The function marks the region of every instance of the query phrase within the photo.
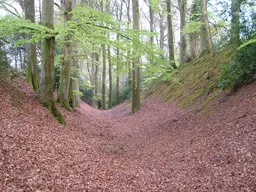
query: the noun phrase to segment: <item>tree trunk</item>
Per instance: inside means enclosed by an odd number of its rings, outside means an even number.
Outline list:
[[[187,55],[186,54],[187,51],[186,46],[187,48],[186,38],[184,34],[183,33],[183,29],[186,23],[186,9],[187,1],[185,0],[179,0],[178,3],[179,3],[180,15],[180,62],[181,64],[185,62],[186,60]]]
[[[231,9],[231,28],[230,35],[231,33],[230,43],[235,45],[239,45],[241,43],[240,38],[240,7],[243,0],[232,0]]]
[[[102,45],[103,59],[102,80],[102,101],[101,99],[102,103],[102,108],[105,109],[106,109],[105,94],[106,96],[106,49],[105,45]]]
[[[153,0],[149,0],[149,7],[150,21],[150,32],[153,33],[154,31],[154,12],[153,11],[151,1]],[[154,44],[154,36],[150,36],[150,40],[151,44]]]
[[[164,49],[164,18],[162,14],[159,14],[160,18],[160,48],[163,49]]]
[[[207,11],[207,0],[201,0],[201,20],[200,37],[200,42],[201,54],[202,54],[206,51],[207,51],[211,50],[212,46],[212,43],[210,30],[208,18]]]
[[[53,91],[54,87],[54,55],[55,37],[49,37],[51,38],[43,39],[42,44],[42,71],[40,85],[39,95],[39,99],[40,103],[41,103],[51,111],[58,121],[59,120],[61,123],[65,123],[64,118],[63,120],[62,116],[56,107],[54,101]],[[42,17],[42,24],[47,27],[54,30],[53,4],[53,0],[43,0],[43,4],[42,6],[43,10]]]
[[[94,84],[95,87],[95,96],[97,99],[98,100],[97,96],[98,98],[98,75],[99,61],[99,54],[97,53],[93,54],[95,55],[95,61],[96,59],[95,68],[95,78],[94,79],[95,83],[94,81],[95,85]]]
[[[120,103],[120,74],[119,76],[120,70],[119,55],[120,51],[118,47],[117,50],[116,56],[117,58],[116,69],[116,76],[117,74],[116,83],[116,104],[119,105]],[[117,41],[119,41],[119,35],[117,35]]]
[[[189,34],[189,38],[190,50],[190,54],[191,60],[194,60],[196,57],[196,48],[197,44],[196,35],[194,33],[190,33],[192,34]]]
[[[140,70],[139,61],[139,57],[138,57],[133,60],[132,76],[133,81],[132,84],[132,112],[134,113],[139,110],[140,106]],[[140,24],[139,17],[140,19],[139,8],[139,4],[138,0],[133,0],[133,29],[138,30],[140,29]],[[134,40],[139,42],[140,41],[140,37],[139,36],[134,39]],[[134,48],[135,53],[136,52],[136,48]]]
[[[36,93],[38,91],[39,87],[39,79],[37,61],[36,45],[35,43],[31,43],[26,45],[27,59],[27,70],[26,77],[27,75],[27,80],[32,86]],[[34,0],[24,0],[25,18],[25,19],[29,20],[34,23],[35,21],[35,9]],[[30,36],[27,37],[30,38]]]
[[[72,45],[70,41],[72,40],[71,34],[67,34],[64,38],[65,43],[64,44],[64,59],[62,65],[60,81],[60,85],[58,93],[58,99],[59,101],[62,105],[64,107],[69,111],[72,111],[72,108],[70,107],[69,100],[69,91],[71,72],[72,50]],[[63,1],[64,13],[64,21],[66,26],[68,22],[72,20],[72,14],[69,14],[71,13],[73,4],[72,5],[72,0],[65,0]]]
[[[167,14],[168,26],[168,40],[169,56],[170,66],[174,68],[175,70],[177,67],[175,63],[174,52],[173,36],[172,21],[171,4],[170,0],[166,0],[167,5],[167,9],[168,15]]]
[[[78,79],[74,79],[73,82],[73,89],[76,93],[74,96],[74,105],[75,107],[79,107],[80,103],[80,97],[78,93],[79,91],[79,80]]]
[[[112,107],[112,69],[111,54],[111,50],[109,45],[108,48],[108,55],[109,71],[109,95],[108,108],[111,109]]]
[[[128,69],[128,86],[131,87],[132,87],[132,65],[130,60],[128,59],[127,63],[129,71]],[[130,29],[131,19],[130,12],[131,2],[132,1],[128,0],[127,12],[128,24],[128,29]],[[128,49],[127,54],[127,58],[130,58],[130,52]]]

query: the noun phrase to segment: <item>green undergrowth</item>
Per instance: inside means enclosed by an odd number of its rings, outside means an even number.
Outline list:
[[[206,54],[192,62],[184,64],[177,70],[169,81],[165,82],[163,86],[160,86],[158,94],[162,96],[165,101],[169,101],[171,102],[176,101],[180,107],[185,108],[192,106],[194,104],[199,102],[200,105],[207,105],[212,99],[218,97],[221,90],[217,88],[219,79],[220,79],[222,66],[229,62],[232,55],[234,51],[234,48],[230,48],[213,54]]]

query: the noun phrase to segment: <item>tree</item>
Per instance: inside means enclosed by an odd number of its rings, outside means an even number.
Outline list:
[[[72,109],[69,102],[70,98],[69,99],[70,94],[69,93],[70,87],[69,89],[70,83],[71,72],[72,50],[72,44],[71,39],[72,41],[72,36],[69,32],[64,38],[64,57],[62,65],[60,81],[60,85],[58,93],[58,99],[59,101],[67,110],[72,111]],[[73,0],[65,0],[61,3],[63,3],[64,11],[64,22],[67,27],[68,23],[68,22],[72,21],[72,16],[71,12],[73,8]]]
[[[37,92],[39,88],[39,79],[37,61],[36,44],[34,43],[30,43],[26,45],[27,61],[27,81],[32,85],[33,89]],[[24,0],[25,18],[33,22],[34,24],[35,20],[35,9],[34,0]],[[30,38],[29,36],[28,38]]]
[[[41,103],[52,112],[55,117],[62,123],[64,123],[64,121],[60,113],[56,107],[55,105],[53,93],[54,81],[53,83],[54,77],[54,52],[55,40],[55,36],[49,36],[51,37],[44,38],[42,41],[42,61],[41,78],[40,82],[39,99],[40,103]],[[54,28],[53,4],[53,0],[43,0],[42,7],[42,25],[46,26],[48,28],[53,30]]]
[[[168,26],[168,40],[169,56],[170,66],[174,68],[175,70],[177,67],[175,63],[174,52],[173,36],[172,21],[171,8],[171,4],[170,0],[166,0],[167,8],[167,12],[168,16],[167,14]]]
[[[208,19],[207,8],[207,4],[208,0],[201,0],[201,20],[200,37],[200,43],[201,53],[205,53],[203,52],[211,50],[212,46],[212,44],[211,33]]]
[[[231,26],[230,35],[231,33],[230,43],[235,45],[239,45],[241,43],[240,38],[240,7],[242,3],[245,0],[232,0],[231,3]]]
[[[154,31],[154,12],[152,8],[152,0],[149,0],[149,7],[150,21],[150,32],[153,33]],[[150,39],[151,44],[154,44],[154,35],[153,37],[151,34]]]
[[[186,14],[187,1],[185,0],[178,0],[180,16],[180,63],[184,63],[186,60],[186,56],[187,46],[185,34],[183,32],[184,27],[186,23],[186,16],[187,12]]]
[[[140,106],[140,70],[139,61],[139,57],[135,57],[132,64],[132,112],[134,113],[139,110]],[[140,28],[140,24],[139,17],[140,19],[139,8],[139,4],[138,0],[134,0],[132,1],[133,3],[133,29],[135,30],[139,30]],[[139,43],[140,39],[138,35],[137,37],[134,38],[133,43],[134,44]],[[138,49],[135,45],[134,47],[134,54],[136,54],[136,49]]]

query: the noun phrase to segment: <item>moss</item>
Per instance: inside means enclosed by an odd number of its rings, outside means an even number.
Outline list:
[[[230,60],[230,56],[232,55],[234,48],[229,48],[213,55],[209,53],[202,54],[203,56],[192,62],[184,64],[179,68],[174,76],[169,81],[165,86],[166,86],[165,90],[160,92],[156,90],[156,94],[160,93],[165,101],[177,101],[180,107],[186,108],[198,102],[203,106],[201,107],[206,107],[212,99],[216,98],[220,93],[216,92],[217,84],[221,74],[221,67]]]
[[[66,124],[66,123],[63,117],[57,108],[54,102],[49,102],[51,103],[43,103],[42,105],[48,109],[50,110],[50,111],[56,119],[57,120],[62,124]]]

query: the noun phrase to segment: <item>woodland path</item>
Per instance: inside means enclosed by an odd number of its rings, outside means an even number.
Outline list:
[[[101,191],[157,191],[228,191],[232,192],[249,191],[253,192],[256,188],[256,90],[256,85],[247,86],[238,93],[230,97],[224,102],[215,105],[208,114],[202,114],[193,110],[181,110],[173,104],[165,103],[156,97],[146,99],[143,103],[141,110],[135,114],[129,114],[129,103],[124,103],[109,111],[100,111],[91,107],[84,103],[73,113],[62,111],[67,121],[67,126],[59,125],[46,110],[38,104],[32,91],[19,86],[26,96],[21,98],[25,104],[17,103],[18,107],[12,107],[17,96],[16,90],[1,84],[0,89],[1,113],[0,120],[1,124],[0,135],[0,191]]]

